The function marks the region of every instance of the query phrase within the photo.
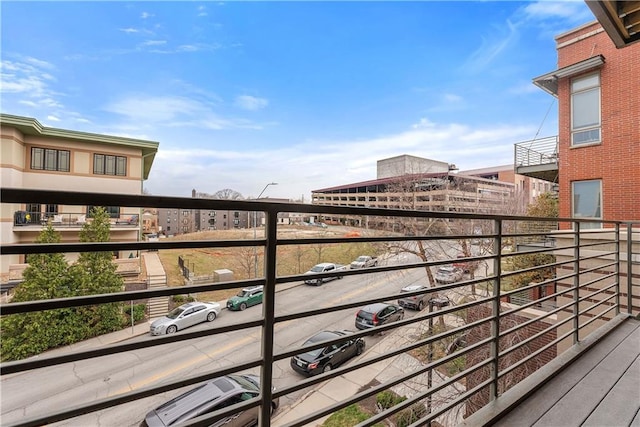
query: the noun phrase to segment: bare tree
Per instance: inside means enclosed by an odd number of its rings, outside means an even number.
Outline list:
[[[218,199],[235,200],[240,200],[244,199],[244,198],[241,193],[238,192],[232,189],[227,188],[218,191],[213,194],[212,198]]]
[[[238,264],[242,269],[245,274],[245,277],[250,278],[254,275],[255,268],[256,258],[253,247],[240,247],[235,249],[234,253],[236,260]]]

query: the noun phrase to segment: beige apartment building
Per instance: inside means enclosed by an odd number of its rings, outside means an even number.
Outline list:
[[[4,114],[0,114],[1,160],[0,166],[2,187],[7,188],[65,191],[84,191],[132,195],[142,195],[142,183],[148,178],[159,143],[150,141],[46,127],[33,118]],[[76,242],[82,224],[90,219],[91,206],[71,206],[51,204],[26,204],[2,203],[0,232],[2,244],[21,243],[33,243],[45,224],[51,223],[60,234],[63,242]],[[123,208],[116,206],[106,206],[112,219],[111,240],[121,242],[139,241],[141,233],[141,210],[137,208]],[[25,261],[23,256],[1,255],[1,273],[6,277],[12,265],[19,265]],[[116,258],[138,257],[136,253],[113,253]],[[69,254],[70,259],[74,258],[73,254]]]

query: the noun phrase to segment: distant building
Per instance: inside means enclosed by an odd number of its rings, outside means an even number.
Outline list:
[[[317,205],[344,206],[407,209],[442,212],[490,213],[504,213],[507,206],[512,206],[516,187],[513,182],[506,182],[467,175],[452,173],[455,166],[447,163],[406,155],[378,161],[378,177],[374,180],[336,186],[312,191],[312,204]],[[322,219],[326,222],[358,226],[372,226],[368,218],[360,218],[336,216]]]
[[[478,177],[492,180],[496,180],[515,184],[515,190],[517,197],[521,199],[524,206],[533,203],[538,196],[544,193],[550,193],[557,194],[557,185],[551,182],[545,180],[518,174],[514,172],[514,164],[460,171],[459,170],[458,174]]]
[[[46,127],[33,118],[4,114],[0,114],[1,152],[2,162],[0,166],[3,187],[9,188],[66,191],[84,191],[134,195],[142,194],[142,182],[148,178],[159,143],[150,141]],[[3,219],[1,227],[2,243],[33,243],[45,224],[50,223],[60,234],[63,242],[77,242],[79,232],[86,221],[90,220],[92,206],[70,206],[54,204],[19,204],[2,202],[1,206]],[[136,242],[139,238],[141,229],[141,208],[105,206],[112,219],[111,240],[118,242]],[[2,273],[7,273],[11,265],[25,263],[24,256],[16,255],[2,255]],[[130,251],[114,252],[115,257],[124,258],[137,255]],[[75,254],[67,254],[71,260]]]
[[[158,224],[159,232],[168,236],[211,230],[221,230],[244,229],[264,226],[264,214],[260,212],[246,211],[223,210],[158,208]],[[280,213],[278,219],[278,224],[289,224],[296,221],[286,213]],[[215,199],[214,195],[198,192],[194,189],[192,193],[192,198]],[[274,202],[290,202],[286,199],[262,198],[256,200]]]

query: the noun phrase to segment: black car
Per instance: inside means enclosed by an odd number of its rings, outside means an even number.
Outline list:
[[[364,307],[357,312],[355,322],[356,329],[368,329],[388,323],[404,319],[404,312],[403,308],[397,305],[388,303],[375,303]]]
[[[165,427],[184,422],[192,419],[259,396],[259,377],[247,374],[239,375],[232,374],[208,381],[161,405],[148,413],[140,427]],[[224,417],[210,425],[214,427],[222,426],[229,427],[243,427],[257,425],[258,421],[259,407],[255,407],[250,409]],[[272,412],[277,408],[279,399],[275,399],[272,403]]]
[[[310,376],[329,371],[350,359],[362,353],[365,347],[365,341],[361,338],[348,338],[352,331],[344,331],[326,331],[320,332],[305,341],[303,345],[309,345],[323,341],[334,339],[341,337],[345,337],[344,341],[326,346],[322,348],[312,350],[308,352],[291,357],[291,365],[294,370],[305,375]]]

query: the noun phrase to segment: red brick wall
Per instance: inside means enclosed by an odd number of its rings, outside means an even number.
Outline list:
[[[556,346],[552,346],[540,354],[502,377],[499,381],[499,394],[503,393],[543,366],[557,356]],[[557,335],[556,330],[554,329],[540,337],[535,339],[500,359],[499,366],[501,371],[514,364],[556,339]],[[500,339],[500,351],[503,351],[551,326],[545,321],[538,321]],[[467,417],[483,407],[490,401],[489,390],[487,386],[471,396],[467,402],[466,413]],[[467,337],[467,346],[491,336],[491,323],[489,322],[470,330]],[[467,316],[467,323],[491,317],[491,307],[487,304],[468,309]],[[469,353],[466,359],[467,368],[489,358],[490,352],[489,346],[484,346]],[[490,377],[490,370],[488,366],[476,371],[467,377],[467,389],[470,390]],[[500,327],[503,332],[531,319],[517,314],[513,314],[501,319]],[[508,310],[503,306],[502,311]]]
[[[560,169],[559,189],[560,217],[571,217],[571,182],[578,180],[601,179],[603,198],[602,214],[605,220],[640,220],[640,42],[618,50],[606,33],[601,31],[596,34],[589,34],[601,29],[598,22],[558,38],[558,66],[564,67],[600,54],[604,56],[605,62],[601,69],[601,100],[602,144],[576,148],[570,148],[571,107],[570,102],[570,78],[560,79],[558,88],[560,145],[559,149]],[[585,38],[566,45],[562,45],[581,36]]]

